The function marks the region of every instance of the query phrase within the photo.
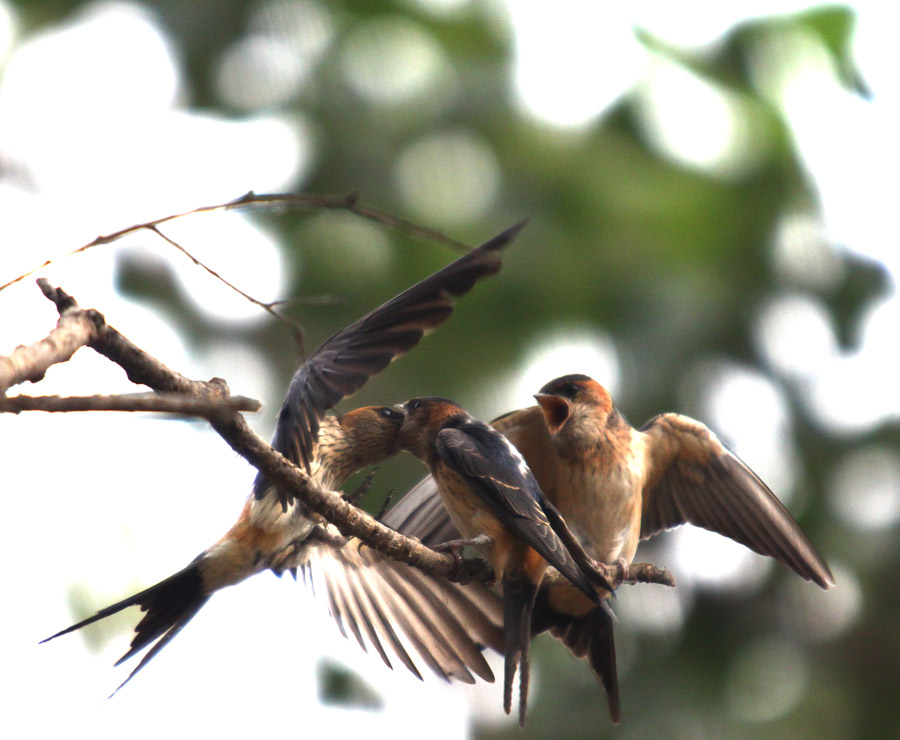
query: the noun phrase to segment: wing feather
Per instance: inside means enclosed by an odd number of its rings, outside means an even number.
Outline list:
[[[386,664],[390,667],[389,655],[395,655],[416,677],[422,677],[405,646],[413,648],[423,663],[439,677],[473,683],[473,674],[491,682],[493,675],[482,654],[484,646],[500,649],[502,617],[499,599],[481,584],[460,585],[429,577],[416,569],[388,558],[352,540],[343,549],[324,545],[310,547],[304,567],[313,581],[324,580],[330,610],[347,636],[347,628],[359,639],[361,633],[379,653]]]
[[[292,379],[279,415],[272,444],[274,448],[309,471],[320,422],[326,412],[343,398],[354,394],[366,381],[419,342],[421,338],[445,321],[453,311],[454,299],[468,292],[479,279],[495,274],[503,264],[500,250],[510,242],[526,224],[521,222],[408,289],[326,340],[297,371]],[[261,473],[254,482],[254,493],[259,499],[272,486]]]
[[[647,440],[652,466],[651,476],[644,490],[641,538],[648,538],[662,531],[688,522],[726,536],[759,553],[779,560],[804,578],[827,588],[835,583],[827,565],[795,520],[764,482],[745,464],[725,447],[709,429],[699,422],[677,414],[664,414],[651,420],[641,429]]]

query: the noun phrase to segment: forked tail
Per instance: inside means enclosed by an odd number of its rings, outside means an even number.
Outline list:
[[[517,667],[519,668],[519,725],[524,726],[526,712],[529,680],[529,652],[531,637],[531,616],[538,586],[526,577],[505,577],[503,582],[504,620],[504,651],[505,655],[504,674],[504,709],[508,715],[511,710],[512,686]]]
[[[44,643],[115,614],[131,606],[137,606],[146,613],[136,627],[130,648],[116,663],[117,666],[148,646],[153,645],[136,667],[116,690],[120,689],[158,653],[187,624],[209,599],[210,594],[205,593],[199,557],[187,567],[149,588],[99,611],[94,615],[71,626],[40,642]]]

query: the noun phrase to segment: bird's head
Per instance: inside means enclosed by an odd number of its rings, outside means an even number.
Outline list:
[[[361,466],[376,464],[396,453],[399,433],[404,422],[405,414],[402,410],[394,407],[386,407],[366,406],[344,414],[340,419],[341,426],[345,429],[354,449],[359,452]]]
[[[612,399],[605,388],[588,376],[579,374],[570,374],[551,381],[543,386],[535,397],[541,408],[548,428],[554,437],[566,427],[577,423],[581,418],[589,416],[597,423],[603,423],[613,411]]]
[[[462,416],[466,416],[467,412],[455,402],[449,399],[435,396],[413,398],[397,407],[406,415],[401,429],[398,441],[400,449],[406,450],[423,461],[427,461],[434,446],[436,436],[448,420]]]

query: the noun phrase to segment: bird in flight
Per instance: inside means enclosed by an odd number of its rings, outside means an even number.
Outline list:
[[[294,374],[279,414],[272,446],[328,490],[338,489],[354,471],[373,465],[394,454],[404,413],[390,407],[365,407],[340,416],[325,414],[340,400],[357,392],[363,384],[446,320],[454,309],[454,299],[467,293],[477,281],[498,272],[502,264],[502,250],[524,226],[524,222],[509,229],[388,301],[326,340]],[[131,646],[116,665],[151,646],[119,690],[179,633],[217,590],[235,584],[268,568],[279,574],[302,566],[314,543],[313,533],[322,520],[307,510],[297,499],[258,473],[249,496],[233,528],[181,570],[153,586],[108,607],[42,641],[51,640],[136,605],[145,613],[135,630]],[[430,619],[452,635],[448,651],[423,657],[439,674],[472,680],[469,670],[492,681],[491,671],[469,633],[459,628],[451,609],[458,605],[461,611],[479,608],[461,596]],[[400,658],[418,674],[411,660],[404,652]],[[422,653],[432,645],[413,641]],[[428,583],[419,590],[430,595]]]

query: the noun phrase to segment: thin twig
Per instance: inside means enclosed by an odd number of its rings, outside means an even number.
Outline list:
[[[359,216],[385,225],[415,238],[446,244],[457,250],[465,251],[471,248],[439,232],[396,217],[380,209],[361,203],[358,192],[345,195],[286,194],[267,194],[257,195],[251,191],[236,199],[223,203],[205,206],[130,226],[108,234],[102,235],[56,259],[50,259],[0,286],[1,291],[61,259],[65,259],[93,248],[109,244],[125,236],[145,229],[153,232],[188,257],[191,261],[247,300],[263,309],[275,318],[289,326],[300,350],[301,357],[305,357],[304,344],[304,332],[299,323],[277,310],[278,306],[285,304],[286,300],[266,302],[255,298],[239,288],[197,258],[180,244],[163,233],[159,227],[164,224],[190,215],[243,208],[289,208],[309,210],[346,210]],[[3,385],[6,374],[14,377],[11,370],[0,367],[0,395],[15,382]]]
[[[470,247],[439,232],[396,217],[380,209],[360,203],[358,192],[345,195],[283,194],[267,194],[257,195],[251,191],[236,199],[223,203],[205,206],[130,226],[108,234],[99,236],[87,243],[55,259],[47,259],[41,264],[1,285],[1,291],[61,259],[70,257],[96,247],[112,243],[127,235],[146,229],[160,233],[157,227],[168,222],[194,214],[251,207],[270,208],[291,208],[309,210],[345,210],[365,218],[382,224],[416,238],[444,244],[460,251],[467,251]]]

